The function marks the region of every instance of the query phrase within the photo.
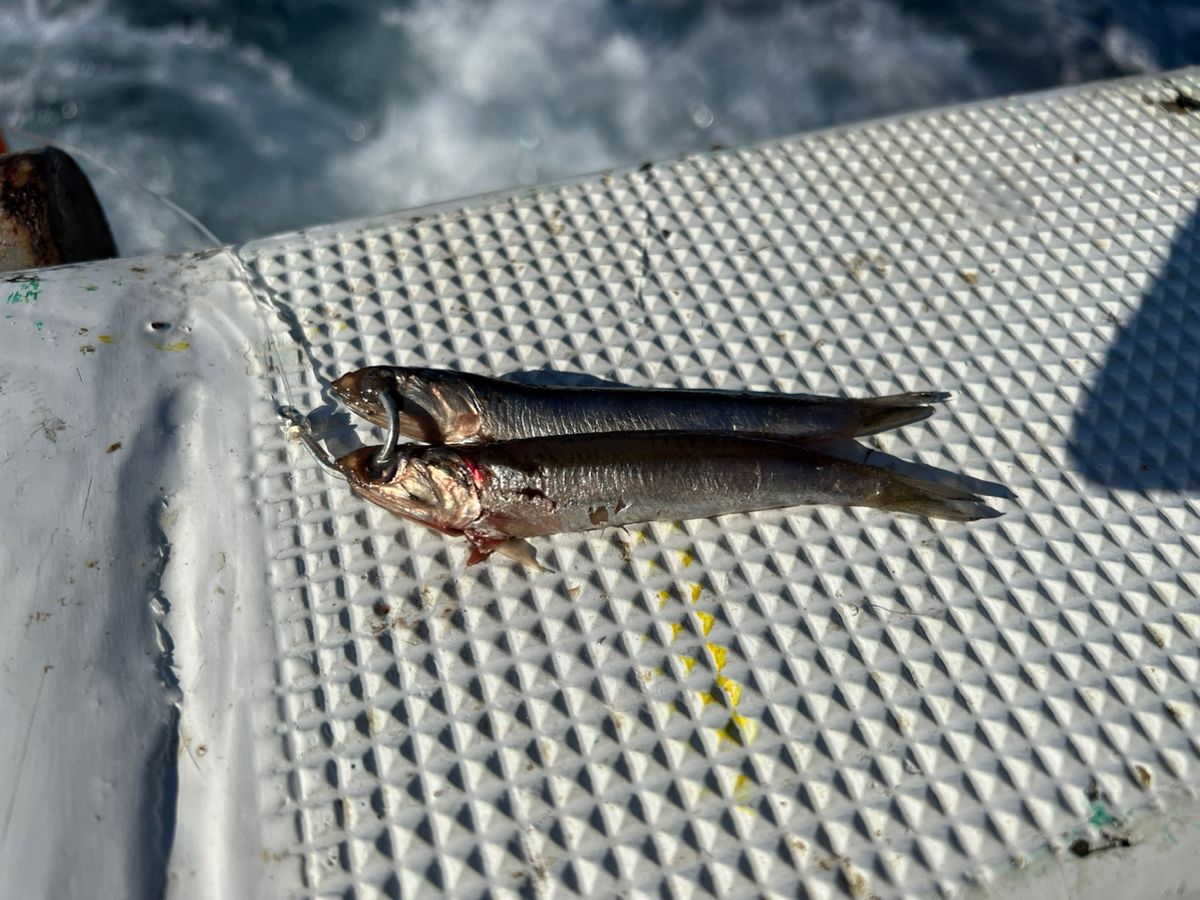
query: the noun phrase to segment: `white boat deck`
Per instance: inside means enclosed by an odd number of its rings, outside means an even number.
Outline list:
[[[10,508],[0,527],[6,585],[0,621],[0,894],[32,896],[322,896],[533,894],[1138,897],[1197,893],[1200,628],[1200,118],[1200,73],[1189,71],[904,117],[368,221],[327,226],[206,254],[97,264],[2,276],[0,465]],[[334,449],[378,440],[330,402],[328,382],[343,371],[374,363],[429,364],[500,375],[546,369],[643,385],[868,394],[943,388],[957,394],[932,420],[877,438],[881,450],[1010,487],[999,519],[959,525],[828,507],[540,539],[541,574],[500,558],[467,569],[465,546],[359,502],[286,437],[275,412],[284,403],[312,411]]]

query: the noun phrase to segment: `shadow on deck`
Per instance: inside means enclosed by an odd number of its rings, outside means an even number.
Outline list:
[[[1187,491],[1200,488],[1200,295],[1195,288],[1200,281],[1200,214],[1196,212],[1176,236],[1170,256],[1133,317],[1123,325],[1109,350],[1108,356],[1073,424],[1070,452],[1086,479],[1116,489]]]

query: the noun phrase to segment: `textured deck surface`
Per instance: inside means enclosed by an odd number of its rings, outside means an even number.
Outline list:
[[[264,778],[288,778],[290,800],[279,812],[298,829],[296,854],[312,892],[451,890],[714,893],[923,894],[989,884],[1046,856],[1071,856],[1126,840],[1132,817],[1197,782],[1197,639],[1200,635],[1200,336],[1199,115],[1179,111],[1176,92],[1200,95],[1200,86],[1182,76],[933,113],[619,173],[384,223],[330,228],[248,246],[242,256],[296,319],[275,328],[287,372],[272,381],[272,400],[316,408],[335,375],[366,364],[424,364],[500,374],[549,368],[636,384],[861,394],[951,388],[958,396],[931,421],[879,439],[889,452],[1005,484],[1019,495],[998,520],[959,525],[832,509],[797,510],[539,540],[546,574],[501,560],[464,570],[464,548],[357,501],[283,441],[268,408],[257,430],[259,494],[273,525],[268,536],[284,744]]]

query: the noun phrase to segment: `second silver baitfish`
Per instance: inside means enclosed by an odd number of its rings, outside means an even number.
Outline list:
[[[352,492],[398,515],[415,520],[444,533],[467,537],[473,548],[471,563],[499,550],[531,562],[513,551],[513,544],[535,536],[660,520],[682,520],[818,503],[868,507],[935,518],[963,521],[999,515],[971,492],[848,461],[793,444],[740,436],[667,433],[626,433],[537,438],[478,446],[440,447],[410,445],[360,448],[336,460],[322,458],[323,451],[310,436],[303,435],[323,465],[347,479]]]
[[[380,398],[384,392],[392,392],[399,401],[399,430],[405,437],[429,443],[470,444],[569,434],[660,431],[731,434],[817,440],[865,436],[925,419],[934,412],[930,404],[947,400],[949,393],[921,392],[860,399],[770,393],[641,388],[536,386],[450,370],[381,366],[372,366],[344,374],[333,383],[333,391],[354,412],[385,428],[391,419]]]

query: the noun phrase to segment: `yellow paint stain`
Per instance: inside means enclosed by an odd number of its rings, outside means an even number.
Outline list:
[[[657,592],[657,595],[659,599],[659,604],[660,608],[665,607],[670,598],[671,595],[669,590],[664,589]]]
[[[716,679],[717,685],[724,693],[728,699],[732,708],[736,708],[740,700],[742,688],[739,682],[722,675],[718,675]]]
[[[733,808],[745,816],[757,816],[758,812],[750,803],[754,796],[755,788],[758,788],[757,782],[748,775],[742,774],[733,780]]]
[[[338,326],[336,330],[339,332],[349,330],[349,325],[346,321],[342,320],[338,322]]]
[[[702,624],[702,633],[706,636],[710,633],[713,627],[715,620],[714,616],[706,612],[698,611],[696,614]]]
[[[733,713],[723,730],[718,732],[718,737],[720,741],[728,740],[743,746],[753,743],[757,736],[759,725],[756,721],[738,713]]]
[[[686,568],[691,566],[695,561],[694,555],[688,551],[680,551],[680,560],[682,565]]]
[[[698,662],[696,658],[687,656],[680,655],[678,658],[680,662],[685,668],[689,675],[693,670]]]
[[[646,536],[644,532],[640,530],[635,530],[630,533],[636,544],[642,544],[646,542]]]
[[[751,743],[756,739],[759,729],[759,723],[755,720],[743,715],[735,714],[731,718],[731,723],[735,725],[741,733],[747,744]]]
[[[187,350],[191,347],[190,342],[184,340],[166,343],[157,345],[157,349],[167,352],[182,352]]]
[[[705,691],[701,692],[698,692],[698,696],[704,706],[707,706],[719,702],[717,697],[710,691]]]
[[[685,625],[681,622],[671,623],[671,629],[672,633],[671,640],[674,641],[683,629]]]
[[[99,341],[105,344],[110,344],[114,343],[116,339],[114,336],[106,334],[101,334],[96,337]]]
[[[735,800],[744,801],[756,784],[750,777],[743,773],[736,777],[733,789],[733,796]]]
[[[721,672],[724,668],[727,662],[727,657],[728,653],[727,648],[722,645],[711,643],[706,645],[713,658],[714,663],[717,673]],[[705,629],[706,636],[709,629]]]
[[[690,587],[690,593],[691,601],[694,605],[698,601],[703,591],[702,585],[698,583],[692,583]]]
[[[647,559],[646,562],[648,572],[653,572],[657,570],[658,566],[654,559]]]

